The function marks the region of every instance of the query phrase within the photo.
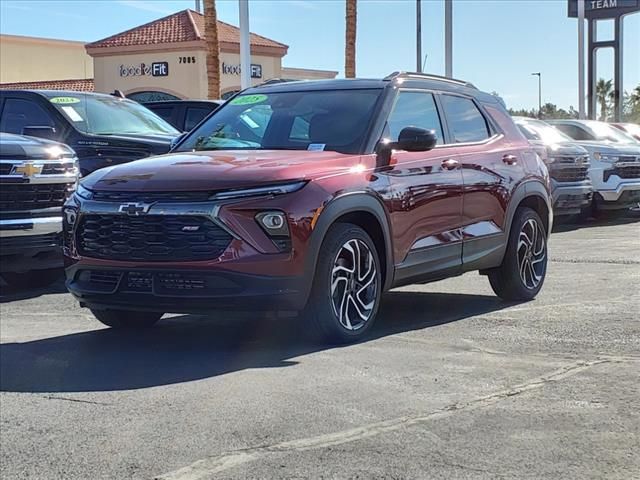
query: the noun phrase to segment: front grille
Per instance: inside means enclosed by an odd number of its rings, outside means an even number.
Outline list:
[[[553,179],[559,182],[572,182],[583,181],[587,179],[588,175],[588,166],[576,166],[572,167],[552,168],[550,174]]]
[[[206,217],[183,215],[149,215],[138,217],[123,215],[86,215],[81,219],[77,229],[77,244],[80,255],[89,257],[116,260],[157,261],[189,261],[213,259],[221,255],[233,239],[229,234]]]
[[[74,183],[39,184],[23,183],[3,183],[0,187],[0,210],[7,211],[19,211],[32,210],[55,207],[61,207],[73,190]]]
[[[636,156],[622,155],[624,156],[619,156],[618,161],[621,162],[632,162],[640,161],[640,156]]]
[[[0,175],[10,175],[13,168],[13,163],[0,163]]]
[[[69,174],[74,172],[74,162],[68,162],[66,163],[48,163],[43,166],[42,174],[47,175],[60,175]]]
[[[612,173],[609,175],[616,175],[622,179],[631,179],[640,178],[640,162],[638,165],[626,166],[621,167],[617,166],[613,169],[608,171]]]
[[[101,201],[126,202],[135,202],[152,203],[157,201],[180,202],[196,202],[209,200],[213,192],[202,191],[186,192],[122,192],[96,191],[93,196],[93,200]]]

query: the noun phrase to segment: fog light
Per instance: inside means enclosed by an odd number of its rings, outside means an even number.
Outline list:
[[[270,211],[268,212],[262,212],[256,215],[256,218],[270,236],[274,236],[289,235],[286,219],[284,212],[274,211]]]
[[[77,217],[77,213],[75,209],[70,208],[66,208],[65,207],[64,212],[66,223],[70,226],[74,225],[76,221]]]
[[[283,252],[291,250],[291,243],[287,221],[285,213],[280,211],[268,211],[258,213],[255,218],[258,223],[275,244],[279,251]]]

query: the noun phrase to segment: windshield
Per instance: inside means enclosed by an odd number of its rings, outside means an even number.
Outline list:
[[[80,131],[85,133],[101,135],[136,134],[143,135],[165,134],[178,135],[178,131],[160,117],[141,105],[133,101],[112,96],[77,95],[63,95],[48,98],[52,105],[59,111]]]
[[[180,145],[176,151],[238,149],[257,149],[312,150],[317,151],[328,150],[343,153],[359,153],[362,149],[375,104],[382,90],[378,89],[355,90],[305,91],[244,95],[236,97],[218,110]]]
[[[545,144],[549,144],[565,142],[574,142],[570,137],[551,126],[543,122],[528,121],[516,123],[527,139],[543,141]]]
[[[596,140],[604,140],[619,143],[636,143],[634,138],[618,129],[606,123],[593,121],[589,122],[585,122],[585,124],[591,131],[596,138]]]

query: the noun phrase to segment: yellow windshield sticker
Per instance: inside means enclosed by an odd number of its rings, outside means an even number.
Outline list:
[[[50,102],[56,104],[61,104],[65,105],[74,104],[80,103],[80,99],[75,97],[54,97],[50,99]]]
[[[254,95],[245,95],[234,98],[230,103],[232,105],[250,105],[262,102],[267,100],[267,95],[261,94]]]

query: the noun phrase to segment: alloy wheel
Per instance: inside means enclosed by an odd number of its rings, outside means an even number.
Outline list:
[[[378,292],[377,269],[373,254],[365,242],[358,239],[351,239],[344,243],[337,253],[332,270],[331,287],[331,297],[333,310],[341,325],[346,329],[352,331],[358,330],[364,326],[371,317],[374,309]]]
[[[533,290],[540,284],[544,276],[546,253],[546,244],[544,231],[537,220],[530,218],[524,224],[519,235],[517,250],[517,258],[520,277],[526,288]]]

